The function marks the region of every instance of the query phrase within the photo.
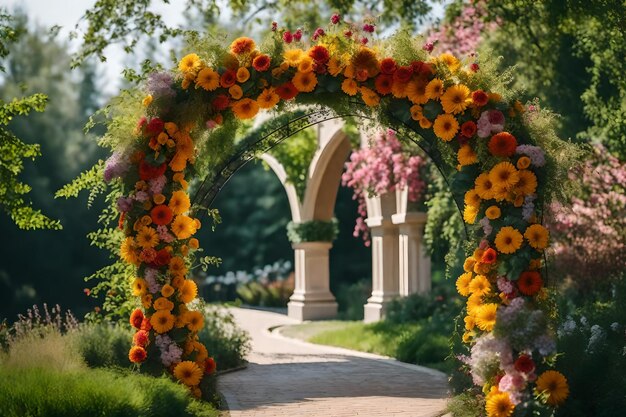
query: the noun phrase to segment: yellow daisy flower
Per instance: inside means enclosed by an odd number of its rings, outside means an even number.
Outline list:
[[[547,229],[543,226],[539,224],[533,224],[526,229],[524,236],[532,247],[538,250],[544,250],[548,245],[548,240],[549,234]]]
[[[470,89],[466,86],[461,84],[449,87],[441,97],[441,103],[443,108],[446,113],[457,114],[464,112],[472,102]]]
[[[521,246],[523,239],[521,233],[516,229],[510,226],[505,226],[500,229],[495,238],[495,244],[498,251],[505,254],[510,254],[516,252]]]

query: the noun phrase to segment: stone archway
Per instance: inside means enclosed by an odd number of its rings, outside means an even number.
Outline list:
[[[426,220],[425,213],[407,213],[406,189],[386,196],[368,198],[368,224],[372,232],[372,294],[364,308],[364,321],[369,322],[380,320],[383,316],[386,304],[395,297],[428,292],[431,284],[430,260],[422,244],[423,228]],[[304,199],[301,203],[294,185],[288,182],[285,170],[278,160],[268,153],[262,154],[260,158],[267,163],[282,183],[289,201],[293,222],[301,223],[313,220],[328,221],[332,220],[337,195],[345,162],[352,150],[347,135],[343,132],[344,122],[340,119],[333,119],[316,124],[318,148],[310,164]],[[302,321],[333,318],[337,312],[337,304],[330,290],[329,250],[333,247],[331,242],[316,241],[293,244],[295,267],[295,290],[288,305],[288,316]],[[367,131],[361,131],[361,146],[368,146]],[[380,210],[382,200],[386,210]]]

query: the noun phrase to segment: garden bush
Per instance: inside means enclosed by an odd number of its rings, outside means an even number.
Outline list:
[[[133,335],[129,328],[126,328],[118,324],[114,325],[109,323],[89,324],[85,323],[71,336],[74,338],[81,356],[89,367],[110,367],[114,366],[128,368],[131,364],[128,357],[129,346]]]
[[[245,364],[245,358],[250,349],[250,337],[248,333],[237,326],[233,315],[225,308],[217,306],[207,306],[205,313],[205,322],[204,327],[198,334],[200,340],[206,347],[209,353],[215,360],[217,364],[218,370],[225,370],[235,368]]]
[[[371,279],[365,278],[353,283],[340,283],[334,292],[338,306],[338,318],[344,320],[362,320],[364,316],[364,305],[371,294]]]

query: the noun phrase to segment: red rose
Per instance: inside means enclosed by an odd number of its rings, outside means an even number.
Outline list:
[[[477,128],[476,124],[472,121],[468,121],[464,123],[463,123],[461,127],[461,134],[467,138],[472,138],[475,134],[477,130]]]
[[[396,71],[397,67],[395,60],[391,58],[384,58],[380,63],[381,73],[390,75],[392,74]]]
[[[489,98],[488,94],[481,90],[475,90],[477,91],[473,92],[472,97],[473,103],[477,105],[478,106],[483,106],[487,104],[489,100]]]
[[[159,118],[155,118],[150,120],[147,125],[146,128],[147,133],[151,135],[155,135],[162,132],[164,128],[164,122]]]
[[[163,266],[168,265],[172,257],[170,253],[167,249],[163,248],[158,251],[156,257],[154,261],[155,266]]]
[[[395,80],[406,83],[410,80],[412,75],[413,75],[413,68],[410,66],[402,66],[397,68],[393,75]]]
[[[230,104],[230,100],[228,96],[223,94],[219,94],[214,98],[212,102],[212,106],[214,111],[219,112],[228,108],[229,104]]]
[[[159,177],[165,173],[167,167],[166,162],[160,165],[155,167],[148,163],[144,160],[140,162],[139,171],[140,178],[145,181]]]
[[[227,70],[221,75],[220,80],[220,85],[224,88],[228,88],[234,85],[237,79],[235,70]]]
[[[316,45],[318,46],[314,46],[309,52],[309,55],[315,62],[324,64],[324,63],[328,62],[329,58],[330,58],[328,50],[323,46],[319,45]]]
[[[505,121],[504,115],[501,111],[497,110],[490,110],[488,113],[488,119],[491,125],[504,125]]]
[[[515,361],[514,366],[516,370],[523,373],[528,374],[534,371],[535,367],[535,365],[531,357],[527,355],[523,354]]]

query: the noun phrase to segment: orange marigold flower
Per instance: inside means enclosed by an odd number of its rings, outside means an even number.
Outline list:
[[[173,310],[174,306],[173,302],[164,297],[160,297],[154,301],[153,305],[154,309],[159,310],[169,311]]]
[[[304,72],[298,71],[293,78],[292,81],[297,90],[301,92],[312,92],[315,88],[317,84],[317,79],[316,75],[312,72]]]
[[[327,48],[321,45],[317,45],[308,50],[308,54],[316,63],[324,64],[329,61],[330,57],[329,50],[328,52]]]
[[[233,85],[234,85],[237,79],[236,71],[232,70],[227,70],[221,75],[220,80],[220,85],[224,88],[229,88]]]
[[[271,58],[267,55],[263,54],[259,54],[261,55],[256,56],[252,62],[252,65],[255,70],[259,72],[263,72],[267,71],[270,67],[271,63]]]
[[[257,114],[259,110],[259,106],[257,102],[249,98],[243,98],[235,103],[232,107],[233,112],[237,118],[242,120],[254,118]]]
[[[260,108],[269,109],[275,106],[280,100],[279,95],[275,92],[273,88],[269,88],[263,90],[261,94],[257,98],[257,102]]]
[[[358,85],[356,81],[354,79],[350,78],[346,78],[342,83],[341,87],[343,92],[350,96],[353,96],[357,94],[358,90]]]
[[[173,213],[171,209],[166,205],[161,204],[154,207],[151,211],[151,218],[154,223],[158,225],[167,225],[171,222],[173,217]]]
[[[366,87],[361,87],[360,90],[362,98],[366,105],[371,107],[376,106],[380,103],[380,98],[377,93],[370,89]]]
[[[524,271],[520,276],[517,281],[518,288],[521,293],[525,295],[530,296],[534,295],[540,291],[543,285],[543,281],[539,272],[535,271]]]
[[[237,70],[236,77],[238,82],[241,83],[245,83],[250,77],[250,73],[248,69],[244,67],[242,67]]]
[[[199,72],[196,79],[196,86],[204,89],[208,91],[212,91],[218,88],[220,84],[220,77],[218,73],[210,68],[206,67]]]
[[[130,349],[128,357],[130,361],[134,363],[140,363],[144,361],[147,357],[147,353],[145,349],[143,347],[139,346],[134,346]]]
[[[517,145],[517,141],[514,136],[507,132],[501,132],[494,135],[490,140],[488,144],[488,148],[492,155],[500,157],[510,157],[515,154],[515,152]]]
[[[248,37],[241,37],[236,39],[231,43],[230,47],[230,51],[235,55],[240,55],[249,53],[254,50],[256,46],[254,40]]]
[[[149,334],[147,331],[143,330],[139,330],[134,334],[133,338],[133,342],[134,344],[139,346],[144,347],[148,344],[149,340]]]
[[[189,210],[191,205],[189,196],[183,191],[180,190],[173,193],[169,203],[169,208],[172,209],[173,214],[178,215],[185,213]]]
[[[384,95],[391,93],[393,84],[393,76],[386,74],[381,74],[376,77],[375,86],[376,90],[379,94]]]
[[[171,285],[167,284],[166,284],[162,287],[161,291],[161,295],[162,293],[163,297],[169,297],[173,294],[175,290],[174,289]]]
[[[139,309],[135,309],[131,314],[130,317],[130,323],[134,328],[139,329],[144,318],[144,316],[143,312]]]
[[[228,90],[229,93],[232,98],[236,100],[240,99],[243,95],[243,91],[241,87],[238,85],[232,85]]]

